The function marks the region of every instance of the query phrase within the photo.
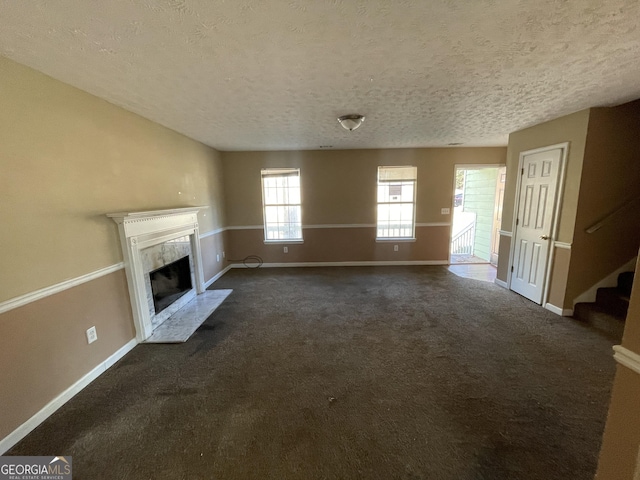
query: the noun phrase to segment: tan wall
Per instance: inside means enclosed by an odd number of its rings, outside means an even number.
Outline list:
[[[0,58],[0,188],[3,197],[0,203],[0,272],[0,302],[75,278],[122,261],[117,225],[104,214],[111,212],[207,205],[211,208],[200,214],[200,233],[205,234],[225,225],[221,155],[214,150],[90,95],[6,59]],[[0,439],[4,437],[134,337],[134,332],[124,271],[120,271],[15,309],[0,315]],[[215,253],[225,248],[220,234],[202,237],[205,279],[212,278],[224,264],[216,261]],[[99,340],[88,346],[85,336],[86,328],[96,325]]]
[[[224,216],[220,159],[217,151],[78,90],[6,59],[0,58],[0,156],[2,201],[0,205],[0,222],[3,231],[0,237],[0,270],[12,274],[0,276],[0,302],[122,261],[116,224],[104,214],[126,210],[145,210],[209,204],[210,209],[200,214],[201,234],[224,225]]]
[[[0,439],[5,437],[79,379],[132,339],[135,335],[124,269],[57,294],[12,310],[0,315],[0,405]],[[95,325],[99,339],[90,345],[86,343],[85,330]]]
[[[634,280],[634,284],[632,288],[632,293],[628,310],[624,333],[622,344],[625,347],[639,354],[640,354],[640,279],[640,259],[639,257],[635,270],[637,274]]]
[[[223,253],[225,253],[225,232],[221,232],[213,235],[209,235],[201,239],[201,245],[204,279],[206,281],[212,278],[224,268],[225,264]],[[216,259],[216,255],[219,255],[219,260]]]
[[[567,161],[563,200],[560,215],[557,241],[571,243],[575,224],[583,161],[589,117],[589,110],[584,110],[513,133],[509,137],[509,142],[507,150],[507,175],[503,211],[502,230],[511,231],[516,197],[517,173],[519,162],[519,156],[521,152],[566,142],[570,142]],[[501,247],[497,276],[501,281],[507,281],[508,267],[503,264],[509,260],[509,255],[504,255]],[[550,292],[551,296],[557,297],[554,292]]]
[[[557,247],[554,250],[554,255],[550,279],[548,303],[561,309],[563,308],[570,262],[572,255],[571,250]]]
[[[567,284],[565,307],[570,308],[575,298],[635,256],[640,244],[640,169],[638,165],[640,158],[640,100],[613,108],[593,108],[590,115],[573,241],[572,255]],[[584,231],[635,197],[636,201],[634,205],[615,217],[595,233],[588,234]]]
[[[499,252],[499,257],[497,267],[496,278],[505,282],[508,276],[509,262],[508,262],[510,253],[511,243],[511,237],[504,235],[500,235]],[[502,226],[504,227],[504,223]]]
[[[596,476],[597,480],[637,480],[640,473],[640,401],[640,374],[624,366],[618,365],[612,393],[612,397],[599,460],[598,472]],[[622,345],[636,354],[640,354],[640,282],[636,280],[633,287]],[[638,265],[635,272],[640,271]]]
[[[313,228],[304,230],[304,243],[287,245],[288,253],[283,253],[283,244],[265,244],[263,229],[229,230],[229,260],[235,263],[250,255],[258,255],[267,263],[324,262],[398,262],[413,261],[447,263],[450,229],[446,226],[434,226],[432,227],[416,227],[416,242],[376,242],[376,227],[340,228]],[[393,250],[394,245],[398,246],[398,252]]]
[[[429,149],[262,152],[223,152],[223,163],[228,225],[233,226],[261,226],[263,222],[260,169],[268,167],[297,167],[301,168],[303,225],[376,225],[376,197],[377,167],[387,165],[415,165],[418,169],[416,204],[416,223],[451,223],[451,215],[441,215],[440,208],[452,208],[454,169],[455,164],[504,164],[505,148],[443,148]],[[433,227],[416,230],[416,243],[403,245],[397,255],[388,256],[385,252],[390,246],[375,243],[375,228],[352,228],[304,229],[305,244],[301,246],[291,246],[289,255],[280,255],[283,247],[263,244],[262,230],[248,231],[236,230],[230,231],[230,247],[235,257],[241,258],[249,254],[261,254],[270,262],[353,261],[396,260],[448,260],[449,228]]]

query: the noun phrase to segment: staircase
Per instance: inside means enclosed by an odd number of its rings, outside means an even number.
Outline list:
[[[619,275],[616,287],[598,289],[595,303],[579,303],[574,306],[574,318],[589,324],[606,334],[613,339],[619,341],[621,340],[624,328],[624,322],[627,314],[634,277],[634,272],[624,272]]]

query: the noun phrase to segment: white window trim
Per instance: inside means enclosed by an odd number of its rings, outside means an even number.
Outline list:
[[[284,244],[288,245],[297,244],[304,244],[304,240],[302,239],[276,239],[272,240],[264,240],[263,243],[266,244]]]
[[[267,239],[267,229],[266,208],[264,182],[264,171],[270,171],[275,172],[279,170],[284,174],[290,172],[297,172],[297,176],[301,179],[300,168],[262,168],[261,171],[261,185],[260,183],[262,198],[263,228],[263,239],[264,244],[302,244],[304,241],[302,230],[302,219],[300,222],[300,229],[301,235],[300,237],[284,239]],[[300,204],[270,204],[270,206],[300,205],[300,213],[302,216],[302,186],[300,183]]]
[[[415,232],[416,228],[416,214],[417,206],[416,202],[417,194],[417,167],[413,165],[399,166],[397,167],[412,167],[416,168],[416,178],[412,180],[399,180],[402,181],[413,181],[414,185],[413,192],[413,202],[379,202],[378,199],[378,187],[380,184],[380,168],[391,168],[396,166],[387,165],[385,166],[378,166],[377,172],[375,200],[376,208],[376,242],[415,242],[416,240]],[[410,203],[413,205],[413,210],[412,229],[411,236],[395,237],[382,237],[378,236],[378,232],[379,220],[377,216],[378,205],[399,204],[408,204]]]
[[[417,241],[415,237],[416,236],[412,237],[377,237],[376,240],[377,243],[381,243],[396,242],[400,243],[403,242],[408,243]]]

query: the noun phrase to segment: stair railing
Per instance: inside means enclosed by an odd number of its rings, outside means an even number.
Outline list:
[[[472,222],[466,227],[453,237],[451,243],[451,254],[466,254],[471,255],[473,252],[474,241],[475,227],[475,222]]]
[[[635,199],[628,201],[618,208],[614,210],[608,214],[602,219],[597,222],[585,230],[586,234],[591,234],[602,228],[605,224],[609,223],[612,219],[616,217],[622,212],[628,209],[632,205],[640,201],[640,197],[636,197]]]

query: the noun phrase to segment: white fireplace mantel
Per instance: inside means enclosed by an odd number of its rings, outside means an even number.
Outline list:
[[[151,336],[153,329],[147,302],[147,294],[145,284],[145,274],[140,254],[142,249],[156,245],[185,236],[189,236],[193,261],[196,294],[205,292],[202,259],[199,239],[198,212],[209,207],[204,206],[139,212],[123,212],[106,214],[118,224],[131,302],[136,330],[136,337],[138,342],[142,342]]]

